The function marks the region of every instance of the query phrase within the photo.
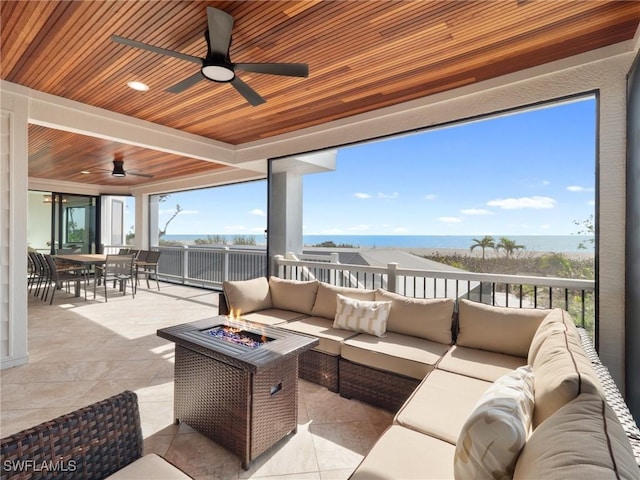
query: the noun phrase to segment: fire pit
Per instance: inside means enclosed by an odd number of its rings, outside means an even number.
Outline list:
[[[275,328],[235,321],[224,317],[212,318],[158,330],[158,336],[176,342],[174,408],[176,424],[182,421],[239,456],[244,469],[248,469],[250,462],[288,434],[297,431],[297,399],[298,355],[318,344],[318,339]]]
[[[245,346],[249,348],[256,348],[274,340],[263,335],[225,325],[217,326],[216,327],[204,330],[204,332],[214,337],[219,338],[232,343]]]

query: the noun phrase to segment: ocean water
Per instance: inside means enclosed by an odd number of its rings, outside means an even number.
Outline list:
[[[336,244],[344,244],[364,248],[386,247],[415,248],[469,249],[474,243],[474,238],[481,239],[484,235],[468,236],[412,235],[303,235],[303,241],[305,246],[315,245],[332,240]],[[525,251],[561,252],[572,253],[577,252],[594,253],[593,237],[580,235],[547,235],[543,236],[499,235],[493,235],[497,242],[500,237],[506,237],[525,247]],[[175,241],[192,242],[197,239],[206,239],[208,235],[177,235],[167,234],[164,239],[168,241]],[[255,238],[257,245],[266,245],[266,239],[264,234],[256,235],[218,235],[227,238],[227,245],[232,245],[234,237],[238,236]],[[588,249],[579,249],[580,242]]]

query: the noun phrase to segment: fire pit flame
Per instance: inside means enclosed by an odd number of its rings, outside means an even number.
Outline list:
[[[242,345],[251,348],[257,348],[272,340],[264,335],[257,334],[249,331],[244,330],[241,328],[221,325],[205,331],[208,334],[212,336],[238,345]]]

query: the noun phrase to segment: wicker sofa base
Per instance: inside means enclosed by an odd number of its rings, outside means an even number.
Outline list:
[[[365,366],[341,358],[339,362],[339,392],[342,397],[360,400],[392,412],[396,413],[421,382],[420,380]]]
[[[308,350],[299,355],[299,377],[310,382],[321,385],[327,388],[332,392],[337,393],[339,388],[339,356],[332,355],[314,350]]]

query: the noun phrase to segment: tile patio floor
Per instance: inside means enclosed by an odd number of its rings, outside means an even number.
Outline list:
[[[29,295],[29,364],[0,371],[0,437],[8,435],[128,389],[135,391],[138,395],[146,452],[154,452],[166,458],[196,479],[346,479],[392,420],[392,414],[357,401],[344,399],[322,387],[301,380],[299,386],[299,426],[297,434],[286,438],[253,462],[249,472],[242,469],[238,458],[184,424],[173,425],[173,378],[174,344],[156,336],[156,329],[217,315],[217,292],[161,283],[161,291],[139,288],[135,299],[113,291],[107,304],[99,292],[95,302],[90,291],[88,301],[58,291],[52,306]]]

